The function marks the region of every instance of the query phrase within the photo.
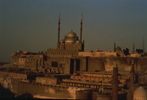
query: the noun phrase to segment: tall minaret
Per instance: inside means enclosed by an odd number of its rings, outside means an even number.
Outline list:
[[[114,52],[116,52],[116,43],[114,43]]]
[[[112,100],[118,100],[118,68],[116,62],[115,63],[113,69],[113,76],[112,87],[113,85],[112,89],[113,95],[112,96]]]
[[[60,39],[60,15],[59,13],[58,25],[58,36],[57,47],[59,50],[60,46],[60,41],[59,43]]]
[[[82,13],[81,16],[81,21],[80,26],[81,24],[80,29],[80,41],[82,44],[82,23],[83,25],[82,20]]]
[[[131,76],[131,89],[133,87],[134,83],[134,72],[135,74],[134,65],[134,61],[132,59],[132,63]]]
[[[58,25],[58,42],[59,44],[60,34],[60,15],[59,13]]]

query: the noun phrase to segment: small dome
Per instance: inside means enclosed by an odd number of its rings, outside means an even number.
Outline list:
[[[116,48],[116,51],[121,51],[121,49],[118,45]]]
[[[145,89],[141,86],[135,90],[133,96],[133,100],[147,100],[147,94]]]
[[[68,37],[75,37],[76,35],[77,34],[72,31],[68,33],[67,36]]]
[[[65,43],[74,43],[75,42],[74,39],[70,38],[69,38],[65,40]]]
[[[76,43],[80,43],[80,40],[77,40]]]

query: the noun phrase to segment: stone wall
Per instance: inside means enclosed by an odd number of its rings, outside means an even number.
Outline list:
[[[68,50],[54,49],[48,49],[47,51],[47,55],[51,57],[69,57],[78,56],[78,54],[79,50]]]
[[[87,57],[109,57],[110,56],[117,57],[117,53],[115,52],[78,52],[78,56]]]
[[[57,84],[57,79],[56,78],[52,78],[40,77],[36,77],[36,82],[39,83],[49,85],[50,84],[54,85]]]
[[[23,79],[23,80],[27,79],[27,75],[25,74],[16,73],[8,72],[0,71],[0,76],[9,77],[17,79]]]
[[[104,63],[103,59],[96,57],[89,57],[88,60],[88,72],[102,71],[106,70],[105,69]]]
[[[117,58],[113,57],[107,57],[109,58],[105,58],[104,61],[105,69],[106,71],[110,71],[113,70],[113,66],[116,61],[118,68],[118,70],[130,71],[132,66],[132,60],[134,60],[134,66],[135,72],[140,73],[144,73],[147,69],[147,58],[138,58],[124,57],[115,57]]]
[[[76,97],[76,91],[78,90],[82,90],[86,88],[82,88],[72,87],[63,86],[55,85],[57,86],[53,85],[44,85],[36,83],[29,83],[19,82],[18,85],[19,89],[18,87],[18,93],[16,94],[20,95],[26,93],[28,93],[34,96],[35,97],[40,96],[48,98],[57,99],[75,99]]]
[[[63,71],[62,74],[70,74],[70,58],[64,57],[49,57],[48,55],[47,59],[49,60],[45,61],[45,66],[44,64],[45,68],[49,68],[53,70],[50,71],[53,72],[58,73],[54,71],[57,71],[55,70]],[[52,64],[52,62],[57,62],[57,67],[53,67]]]

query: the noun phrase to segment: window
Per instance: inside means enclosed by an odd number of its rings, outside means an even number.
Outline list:
[[[52,67],[58,67],[58,63],[56,62],[52,62]]]
[[[145,78],[143,78],[144,83],[145,82]]]

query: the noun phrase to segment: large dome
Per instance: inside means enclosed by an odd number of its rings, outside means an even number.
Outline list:
[[[145,89],[141,86],[135,90],[133,96],[133,100],[147,100],[147,94]]]
[[[76,35],[77,34],[72,31],[68,33],[67,36],[68,37],[75,37]]]
[[[70,38],[69,38],[65,40],[65,43],[74,43],[75,42],[74,39]]]

